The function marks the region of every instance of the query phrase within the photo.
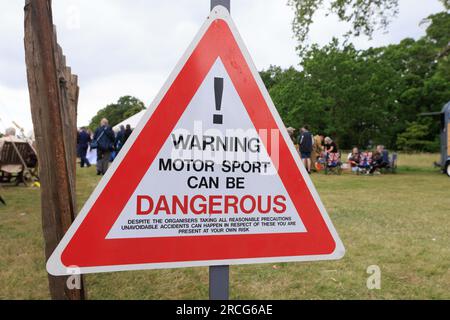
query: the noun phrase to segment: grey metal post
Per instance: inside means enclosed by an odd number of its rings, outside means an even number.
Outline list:
[[[229,300],[229,266],[211,266],[209,269],[209,294],[210,300]],[[221,5],[228,9],[229,13],[231,8],[230,4],[231,0],[211,0],[211,11],[216,5]]]
[[[211,266],[209,269],[209,294],[210,300],[229,300],[229,266]]]
[[[229,12],[231,12],[230,8],[231,8],[230,4],[231,0],[211,0],[211,11],[215,6],[220,5],[221,5],[228,9]]]

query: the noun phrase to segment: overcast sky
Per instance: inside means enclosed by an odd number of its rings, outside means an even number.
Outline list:
[[[53,0],[54,21],[58,28],[58,38],[73,72],[79,76],[80,91],[79,110],[79,125],[86,125],[99,109],[116,101],[122,95],[135,95],[148,106],[180,58],[209,13],[209,0],[181,0],[173,1],[151,0]],[[232,16],[259,70],[275,65],[298,67],[299,60],[295,51],[296,42],[291,29],[293,10],[286,5],[287,0],[232,0]],[[0,132],[14,120],[30,131],[32,126],[26,78],[23,43],[23,0],[0,0],[0,90]],[[372,39],[358,38],[353,41],[358,49],[395,43],[406,37],[419,38],[425,33],[425,26],[418,26],[421,20],[431,14],[444,10],[438,0],[400,0],[400,15],[391,25],[387,34],[379,32]],[[345,24],[337,22],[336,18],[319,13],[316,17],[310,36],[311,41],[324,45],[334,36],[339,36],[347,30]]]

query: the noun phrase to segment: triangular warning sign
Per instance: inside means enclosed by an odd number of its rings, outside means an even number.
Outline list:
[[[100,183],[47,263],[47,270],[54,275],[162,268],[235,264],[338,259],[344,255],[345,250],[293,145],[261,79],[226,9],[218,5],[213,11],[186,53],[122,150],[105,177]]]

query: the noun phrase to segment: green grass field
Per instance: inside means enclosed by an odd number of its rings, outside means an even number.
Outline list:
[[[312,175],[315,185],[347,250],[346,256],[342,260],[331,262],[265,264],[231,267],[231,299],[450,299],[450,179],[431,166],[439,155],[416,155],[399,155],[399,173],[379,176],[357,176],[347,173],[341,176]],[[0,299],[49,299],[45,266],[40,215],[39,188],[7,187],[1,191],[8,203],[7,207],[0,206]],[[86,278],[89,299],[208,299],[208,268],[189,268],[166,270],[130,272],[90,275]],[[79,205],[83,204],[98,181],[94,169],[84,169],[78,171],[78,191]],[[381,269],[381,290],[368,290],[366,283],[368,276],[366,270],[371,265],[378,265]]]

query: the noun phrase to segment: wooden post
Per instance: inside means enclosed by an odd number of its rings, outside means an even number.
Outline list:
[[[0,203],[6,206],[7,205],[5,199],[3,199],[1,192],[3,189],[3,188],[0,183]]]
[[[57,44],[56,31],[53,25],[52,17],[51,0],[25,0],[25,47],[28,81],[31,109],[36,141],[40,173],[41,191],[41,202],[43,233],[45,242],[45,256],[47,260],[75,218],[76,210],[75,175],[76,163],[76,108],[78,97],[77,79],[65,65],[65,59],[60,48]],[[83,280],[79,289],[70,290],[67,286],[68,277],[55,277],[48,275],[51,299],[66,300],[80,300],[85,299]]]

